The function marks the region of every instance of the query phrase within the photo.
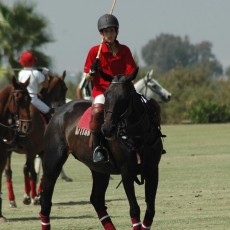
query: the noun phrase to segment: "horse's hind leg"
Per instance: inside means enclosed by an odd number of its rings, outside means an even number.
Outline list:
[[[68,177],[65,172],[63,168],[62,169],[60,173],[60,175],[61,179],[67,182],[72,182],[73,181],[72,178]]]
[[[50,225],[50,215],[52,204],[52,198],[55,185],[57,179],[65,162],[68,158],[67,151],[64,144],[59,141],[55,140],[55,142],[52,146],[52,144],[50,141],[48,148],[45,150],[44,155],[42,158],[43,173],[41,197],[41,210],[39,214],[41,219],[42,229],[43,230],[50,230],[51,226]]]
[[[90,171],[92,172],[93,181],[93,185],[90,199],[91,203],[94,207],[98,215],[98,217],[102,224],[105,230],[116,230],[112,222],[110,217],[107,212],[107,208],[105,205],[105,195],[109,182],[110,175],[102,174],[94,171]]]
[[[5,171],[6,181],[8,192],[8,198],[10,205],[11,209],[12,208],[18,207],[17,206],[15,199],[14,191],[13,186],[12,175],[11,162],[11,158],[12,152],[8,152],[7,161],[5,167]]]

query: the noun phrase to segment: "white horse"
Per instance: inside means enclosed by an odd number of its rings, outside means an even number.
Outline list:
[[[134,84],[136,91],[148,98],[152,98],[156,100],[158,102],[166,102],[170,101],[171,97],[171,93],[169,92],[164,88],[152,77],[153,73],[153,70],[151,70],[151,71],[147,73],[145,77],[141,79]]]
[[[152,77],[153,73],[153,70],[152,70],[146,74],[143,78],[139,80],[134,84],[136,91],[143,95],[147,98],[152,98],[158,102],[166,102],[170,101],[171,97],[171,93],[169,92],[164,88]],[[86,81],[84,75],[83,75],[81,80],[76,90],[77,98],[89,100],[92,100],[91,91],[91,85],[87,85],[92,83]]]

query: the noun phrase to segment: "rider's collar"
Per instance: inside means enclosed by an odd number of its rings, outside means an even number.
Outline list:
[[[103,53],[110,52],[109,48],[106,42],[103,42],[102,47],[102,51]],[[119,43],[117,39],[115,42],[118,47],[119,45]]]

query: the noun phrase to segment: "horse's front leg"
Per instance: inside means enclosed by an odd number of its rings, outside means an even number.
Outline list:
[[[133,228],[133,230],[141,230],[140,212],[140,208],[137,202],[134,185],[134,177],[131,172],[128,172],[127,169],[124,169],[122,173],[122,180],[124,188],[130,207],[130,215]]]
[[[98,215],[98,217],[102,224],[105,230],[116,230],[112,222],[110,217],[107,212],[107,208],[105,205],[105,195],[109,182],[110,175],[108,175],[100,173],[94,171],[90,171],[92,172],[93,181],[93,185],[91,194],[90,199],[91,204],[93,205]]]
[[[18,206],[17,205],[15,199],[14,191],[13,186],[12,175],[11,162],[11,158],[12,152],[8,152],[7,161],[6,160],[5,171],[6,181],[8,193],[8,199],[10,203],[10,207],[14,208]]]

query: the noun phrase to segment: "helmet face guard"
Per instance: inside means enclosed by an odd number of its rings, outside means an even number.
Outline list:
[[[98,21],[98,31],[101,32],[103,31],[101,30],[111,27],[115,27],[115,28],[118,32],[119,27],[119,23],[117,19],[114,15],[108,14],[104,14],[106,15],[101,16]]]
[[[31,51],[25,51],[20,57],[19,62],[22,66],[27,67],[31,67],[36,63],[37,59],[33,54]]]

